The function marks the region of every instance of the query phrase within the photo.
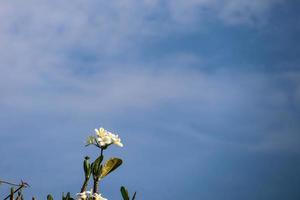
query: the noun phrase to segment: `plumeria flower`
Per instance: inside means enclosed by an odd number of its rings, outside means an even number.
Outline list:
[[[95,129],[96,135],[101,138],[105,137],[107,134],[107,132],[104,128],[100,127],[98,131],[98,129]]]
[[[102,194],[95,193],[91,196],[95,198],[95,200],[108,200],[100,195]]]
[[[86,200],[87,199],[87,195],[86,192],[81,192],[83,193],[78,193],[76,194],[77,198],[75,199],[80,200]]]
[[[92,189],[89,191],[85,191],[85,192],[90,198],[92,195]]]
[[[112,133],[108,131],[101,127],[102,128],[96,129],[95,130],[96,134],[96,138],[95,139],[97,143],[98,144],[102,147],[106,147],[112,144],[114,144],[118,146],[123,147],[123,143],[122,145],[121,140],[118,135]]]
[[[75,199],[80,200],[85,200],[92,196],[92,190],[90,191],[85,191],[81,193],[78,193],[76,194],[77,198]]]
[[[109,132],[108,133],[110,136],[113,142],[113,144],[117,145],[118,146],[123,147],[123,143],[122,145],[121,140],[118,135],[113,134]]]
[[[96,129],[95,128],[96,136],[97,134],[96,141],[99,145],[100,144],[101,147],[104,147],[109,145],[112,144],[112,140],[110,136],[108,135],[108,131],[107,131],[103,128],[102,127],[100,128],[98,129],[100,130]]]

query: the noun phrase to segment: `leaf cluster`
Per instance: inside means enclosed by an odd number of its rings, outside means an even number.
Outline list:
[[[130,197],[127,189],[126,189],[123,185],[120,189],[123,199],[124,200],[130,200]],[[131,200],[135,200],[136,194],[136,192],[135,192]]]

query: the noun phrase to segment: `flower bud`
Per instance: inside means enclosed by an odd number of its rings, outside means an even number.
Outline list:
[[[91,165],[89,161],[89,157],[87,156],[86,155],[83,165],[86,179],[87,178],[88,179],[90,177],[91,173]]]

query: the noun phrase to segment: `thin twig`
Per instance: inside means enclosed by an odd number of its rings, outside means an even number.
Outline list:
[[[22,186],[19,184],[17,184],[6,181],[0,180],[0,183],[7,184],[13,186]]]
[[[14,184],[6,181],[2,181],[2,183],[3,183],[11,185],[18,186],[18,187],[13,193],[13,194],[11,194],[5,197],[4,200],[8,199],[12,195],[17,192],[23,188],[29,187],[29,184],[25,182],[24,183],[21,179],[21,184]]]

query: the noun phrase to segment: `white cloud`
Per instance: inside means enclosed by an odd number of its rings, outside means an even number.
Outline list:
[[[258,20],[263,19],[273,6],[280,1],[274,0],[249,2],[237,0],[212,1],[202,0],[181,1],[177,0],[168,2],[147,0],[143,1],[132,0],[124,1],[84,1],[78,0],[70,2],[62,1],[5,1],[0,3],[0,42],[0,89],[1,93],[0,107],[12,108],[25,112],[34,112],[45,111],[57,114],[64,112],[80,112],[84,113],[111,112],[134,109],[139,110],[155,109],[166,104],[173,104],[179,110],[185,108],[192,113],[207,113],[217,115],[228,115],[232,113],[249,112],[255,116],[275,116],[279,114],[275,109],[284,110],[292,99],[286,97],[292,95],[295,103],[299,98],[299,83],[294,91],[285,91],[277,87],[273,75],[257,74],[231,74],[222,72],[210,73],[185,68],[190,62],[202,65],[197,56],[188,54],[182,55],[170,55],[171,59],[147,65],[138,63],[126,63],[127,67],[122,68],[122,61],[117,60],[112,63],[108,63],[106,67],[96,68],[92,74],[85,76],[74,72],[73,59],[80,55],[70,56],[73,50],[82,49],[96,55],[94,66],[104,66],[101,62],[102,58],[119,55],[123,53],[130,54],[139,41],[145,40],[150,36],[165,34],[175,29],[178,24],[184,24],[188,26],[198,25],[198,18],[214,15],[226,23],[247,23]],[[290,76],[279,75],[279,80],[290,81]]]
[[[217,0],[194,0],[184,1],[178,0],[165,2],[160,0],[152,1],[147,0],[141,1],[134,0],[120,1],[88,1],[76,0],[71,2],[61,1],[39,1],[31,0],[26,2],[18,1],[5,1],[0,3],[1,15],[0,36],[1,41],[7,41],[5,45],[14,46],[16,50],[21,44],[31,50],[36,49],[42,49],[47,52],[55,51],[57,53],[73,47],[84,48],[88,48],[95,51],[99,54],[121,53],[123,49],[136,44],[133,40],[144,39],[148,35],[159,35],[168,33],[177,29],[178,24],[186,24],[192,28],[194,26],[200,26],[198,22],[213,19],[218,17],[226,23],[246,23],[263,21],[272,7],[277,4],[280,0],[253,1],[231,0],[215,1]]]
[[[226,0],[228,1],[224,1],[224,3],[221,9],[220,10],[220,14],[218,15],[228,23],[233,24],[244,24],[242,23],[251,24],[259,24],[268,21],[268,15],[271,9],[276,5],[283,2],[282,0],[262,0],[264,1],[258,0],[247,1],[241,0]]]
[[[57,113],[62,109],[75,110],[79,108],[83,111],[95,112],[104,111],[114,111],[123,108],[146,108],[158,105],[163,102],[174,101],[185,101],[191,99],[195,101],[199,100],[206,105],[215,105],[220,99],[224,100],[230,96],[237,88],[232,87],[232,83],[220,83],[217,77],[207,75],[197,71],[173,70],[141,70],[140,68],[130,69],[130,71],[120,69],[103,71],[94,74],[88,77],[83,77],[76,75],[70,71],[64,71],[60,69],[44,71],[41,71],[30,68],[21,72],[13,72],[12,76],[2,77],[2,90],[4,93],[1,102],[7,106],[11,106],[25,108],[29,110],[49,107],[49,110],[57,109]],[[56,108],[51,107],[52,104]]]
[[[268,21],[268,15],[271,9],[276,5],[283,2],[282,0],[263,0],[265,1],[257,0],[250,1],[238,0],[190,0],[188,1],[176,0],[174,1],[170,1],[168,5],[169,5],[170,13],[171,18],[177,22],[184,23],[191,23],[189,22],[198,23],[204,21],[219,19],[227,24],[247,24],[256,25]]]

